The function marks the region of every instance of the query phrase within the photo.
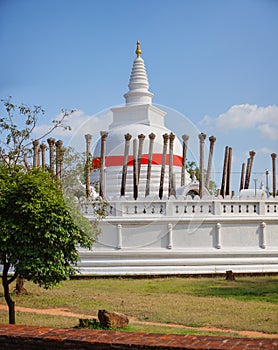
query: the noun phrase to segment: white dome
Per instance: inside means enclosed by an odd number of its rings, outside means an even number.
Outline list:
[[[165,127],[161,127],[145,125],[141,124],[130,124],[132,125],[123,126],[111,129],[108,134],[106,145],[106,157],[117,156],[124,156],[125,140],[124,135],[128,133],[132,135],[132,139],[130,141],[130,147],[129,154],[132,155],[133,153],[133,141],[135,138],[138,139],[138,135],[142,134],[145,135],[143,150],[143,154],[148,154],[149,150],[149,139],[148,134],[154,133],[156,136],[154,140],[153,154],[162,154],[163,150],[163,134],[168,133],[170,135],[171,131]],[[175,138],[174,145],[174,154],[178,155],[182,158],[182,146],[179,140]],[[101,139],[99,139],[96,145],[94,152],[94,157],[100,157]],[[110,164],[106,162],[106,167]]]

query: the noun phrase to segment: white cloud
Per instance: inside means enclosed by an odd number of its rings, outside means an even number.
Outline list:
[[[266,147],[263,147],[259,149],[258,148],[257,152],[263,154],[267,154],[267,155],[271,154],[272,150],[270,148]]]
[[[273,127],[271,124],[261,124],[263,125],[259,125],[257,128],[263,135],[263,136],[272,140],[274,140],[278,139],[278,128]]]
[[[261,107],[256,105],[244,104],[239,105],[235,105],[229,108],[227,111],[215,118],[213,118],[206,116],[201,120],[200,124],[206,127],[211,127],[218,131],[227,131],[239,129],[255,129],[259,131],[264,137],[267,137],[273,140],[278,139],[278,108],[276,105],[272,105],[264,107]]]
[[[209,115],[204,115],[206,116],[201,120],[200,124],[202,124],[204,126],[210,126],[213,122],[214,124],[214,119],[208,116]]]

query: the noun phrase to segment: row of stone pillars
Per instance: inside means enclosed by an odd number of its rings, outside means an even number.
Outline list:
[[[164,181],[166,168],[166,159],[169,141],[169,177],[168,196],[176,195],[175,183],[175,179],[173,171],[173,149],[175,134],[163,134],[163,149],[159,193],[159,199],[163,198]],[[213,135],[209,138],[210,144],[209,155],[206,178],[204,172],[204,146],[206,135],[202,133],[199,134],[200,146],[200,170],[199,193],[201,199],[204,193],[204,187],[209,188],[213,153],[216,139]],[[49,152],[50,170],[53,180],[61,179],[63,159],[63,141],[59,140],[55,142],[55,138],[48,138],[47,142],[49,146]],[[146,135],[140,134],[137,139],[133,139],[133,191],[134,199],[138,199],[138,190],[140,175],[143,146]],[[225,150],[222,179],[220,194],[224,197],[226,195],[230,195],[231,174],[232,162],[232,148],[227,146]],[[47,146],[43,143],[39,144],[38,140],[33,141],[33,168],[41,167],[46,169],[46,152]],[[105,167],[106,141],[109,132],[101,131],[101,138],[100,177],[100,196],[104,198],[104,190],[105,176],[104,171]],[[242,164],[240,183],[240,190],[249,188],[250,180],[254,158],[256,153],[250,150],[245,173],[245,163]],[[86,196],[90,197],[91,187],[90,183],[91,155],[90,151],[92,136],[88,134],[85,135],[86,143]],[[125,195],[128,159],[131,135],[126,133],[125,140],[124,161],[123,165],[121,189],[121,196]],[[145,196],[150,195],[151,170],[152,164],[153,146],[156,135],[152,133],[149,136],[149,148]],[[185,179],[187,151],[189,135],[182,135],[183,147],[181,177],[181,186],[185,186]],[[272,195],[276,198],[276,162],[277,154],[271,153],[273,183]],[[268,170],[266,170],[267,182],[267,191],[268,189]]]
[[[230,195],[231,172],[232,160],[232,148],[227,146],[226,145],[225,151],[223,167],[222,180],[220,194],[221,196]],[[257,154],[253,150],[249,152],[249,157],[247,160],[247,165],[244,163],[242,163],[241,171],[240,184],[239,190],[249,189],[250,181],[252,170],[255,155]],[[277,196],[276,195],[276,159],[277,155],[274,153],[271,154],[272,162],[273,186],[273,197]],[[267,174],[268,176],[268,169]]]
[[[163,148],[161,170],[159,190],[159,198],[163,199],[165,173],[166,171],[166,160],[169,143],[169,174],[168,197],[176,195],[176,189],[175,178],[173,170],[174,152],[174,144],[175,136],[173,133],[167,134],[166,132],[163,136]],[[140,134],[137,139],[133,139],[133,196],[135,200],[138,198],[138,190],[140,175],[143,146],[146,135]],[[216,139],[213,135],[209,138],[210,142],[210,148],[206,181],[206,185],[204,182],[204,144],[206,135],[202,133],[199,135],[200,143],[200,178],[199,193],[202,198],[204,191],[204,186],[209,187],[214,145]],[[104,193],[105,179],[104,174],[106,150],[106,143],[108,132],[103,131],[100,133],[101,137],[100,172],[100,196],[104,199]],[[124,135],[125,139],[124,156],[122,172],[122,176],[120,193],[121,197],[125,195],[126,187],[127,171],[130,142],[132,138],[131,134],[128,133]],[[153,132],[148,135],[149,139],[149,145],[145,194],[145,198],[150,194],[151,174],[153,151],[154,141],[156,136]],[[187,135],[182,135],[183,143],[182,165],[181,172],[181,186],[185,185],[186,162],[187,156],[187,151],[189,136]],[[87,159],[89,159],[89,148],[91,137],[90,135],[86,135],[87,153]],[[89,172],[87,175],[87,180],[89,183]]]
[[[175,136],[172,132],[171,134],[163,134],[163,149],[162,162],[160,182],[159,191],[159,197],[163,198],[163,193],[165,172],[166,158],[168,146],[168,139],[169,141],[169,181],[168,196],[175,195],[175,182],[173,170],[173,147]],[[145,139],[145,135],[141,134],[137,138],[133,140],[133,196],[135,200],[138,198],[138,189],[140,176],[141,164],[143,148],[143,144]],[[145,193],[145,197],[150,196],[151,173],[152,165],[153,151],[154,141],[156,136],[153,132],[148,135],[149,139],[149,145],[148,156],[147,171]],[[129,153],[130,141],[132,137],[128,132],[125,136],[124,160],[123,165],[121,186],[121,190],[120,192],[121,196],[125,196],[126,185],[127,171],[128,157]],[[101,158],[105,159],[105,154],[101,151]],[[138,147],[138,140],[139,142],[139,150]]]
[[[55,138],[47,138],[47,142],[49,146],[49,164],[51,175],[54,180],[61,180],[63,157],[64,152],[63,149],[63,141],[59,140],[55,142]],[[33,167],[35,168],[42,167],[42,169],[46,169],[46,152],[47,146],[43,143],[39,144],[38,139],[33,142]]]

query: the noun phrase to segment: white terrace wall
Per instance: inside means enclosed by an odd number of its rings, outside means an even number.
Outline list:
[[[251,273],[278,272],[278,201],[272,198],[266,199],[229,199],[201,199],[195,198],[162,200],[149,198],[147,199],[111,201],[107,209],[108,216],[100,224],[102,231],[92,251],[79,250],[81,261],[79,265],[81,273],[98,275],[165,274],[223,273],[227,270],[244,273]],[[93,213],[92,206],[84,203],[82,210],[84,215],[93,220]]]

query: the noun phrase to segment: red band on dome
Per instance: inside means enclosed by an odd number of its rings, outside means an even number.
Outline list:
[[[105,159],[105,164],[107,167],[114,166],[123,166],[124,156],[106,156]],[[162,163],[162,154],[154,153],[152,156],[152,165],[161,165]],[[173,155],[173,165],[176,166],[182,166],[182,157],[177,155]],[[100,168],[100,157],[97,157],[93,159],[92,164],[92,169],[96,169]],[[141,164],[148,164],[148,154],[142,154]],[[133,156],[131,155],[129,156],[128,157],[128,166],[133,166]],[[166,165],[169,165],[169,159],[170,157],[168,153],[166,156]]]

